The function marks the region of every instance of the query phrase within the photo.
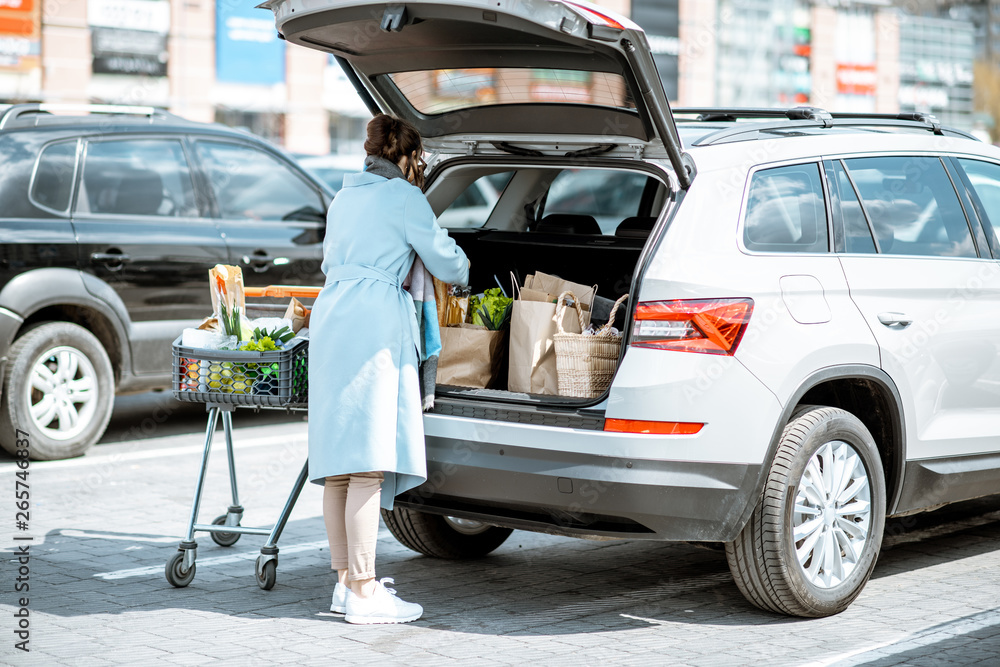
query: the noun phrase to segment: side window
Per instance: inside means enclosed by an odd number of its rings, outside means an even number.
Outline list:
[[[991,244],[996,254],[1000,249],[1000,165],[971,159],[958,159],[971,183],[988,219],[985,221]]]
[[[845,161],[846,167],[862,198],[866,212],[877,237],[880,252],[888,254],[959,257],[978,257],[965,215],[947,172],[937,157],[901,157],[854,158]]]
[[[78,140],[73,140],[51,144],[43,148],[39,156],[30,188],[30,200],[38,206],[60,213],[68,212],[75,173]]]
[[[844,252],[849,253],[877,253],[870,229],[856,192],[841,161],[828,162],[827,174],[835,222],[842,226],[844,237]]]
[[[513,175],[512,171],[493,174],[479,178],[467,187],[437,218],[438,224],[446,228],[480,228],[484,226],[497,203],[500,195]]]
[[[825,205],[819,165],[814,163],[762,170],[755,173],[750,186],[743,237],[747,249],[760,251],[814,253],[827,252],[829,248]]]
[[[325,213],[321,195],[287,165],[264,151],[248,146],[225,142],[197,141],[197,154],[207,173],[222,219],[284,220],[309,220],[322,219]]]
[[[567,169],[560,172],[551,184],[542,210],[540,231],[544,231],[545,217],[550,215],[591,216],[597,221],[599,229],[586,232],[613,235],[617,227],[624,219],[638,216],[643,194],[650,177],[644,173],[633,171],[589,169]],[[575,233],[581,233],[579,229],[574,227]]]
[[[129,215],[196,217],[198,213],[189,167],[180,141],[161,139],[128,139],[88,142],[84,164],[81,190],[76,206],[77,213]]]

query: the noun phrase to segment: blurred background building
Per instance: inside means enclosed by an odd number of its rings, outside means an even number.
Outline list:
[[[633,18],[646,32],[669,99],[682,106],[779,106],[814,105],[836,111],[880,112],[929,111],[951,126],[993,132],[1000,117],[1000,3],[915,0],[602,0],[598,3]],[[277,38],[270,12],[253,8],[259,0],[0,0],[0,101],[97,102],[158,105],[188,118],[244,127],[297,153],[359,153],[368,113],[337,66],[327,55],[288,45]],[[488,90],[490,71],[477,71]]]

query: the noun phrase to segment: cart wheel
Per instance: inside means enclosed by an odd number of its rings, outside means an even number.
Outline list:
[[[210,534],[213,541],[220,546],[227,547],[234,545],[241,537],[241,533],[217,532],[212,532]],[[216,517],[212,522],[213,525],[225,525],[227,517],[227,514]]]
[[[255,569],[258,586],[263,590],[269,590],[273,588],[276,582],[276,574],[277,560],[269,560],[260,567],[260,555],[257,560],[257,566]]]
[[[165,569],[165,575],[168,582],[175,587],[186,587],[193,581],[196,571],[196,567],[193,563],[188,571],[183,570],[184,551],[180,550],[167,561]]]

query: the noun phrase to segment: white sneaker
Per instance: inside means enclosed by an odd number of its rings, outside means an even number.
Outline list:
[[[330,610],[332,613],[341,614],[346,614],[346,607],[347,593],[350,589],[338,581],[333,592]]]
[[[354,624],[382,624],[403,623],[415,621],[422,615],[423,609],[419,604],[405,602],[396,596],[396,591],[384,586],[385,582],[394,583],[393,578],[384,578],[377,582],[374,593],[369,598],[362,598],[348,589],[346,604],[346,622]]]

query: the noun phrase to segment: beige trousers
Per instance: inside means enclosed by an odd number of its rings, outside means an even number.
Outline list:
[[[380,499],[380,489],[383,478],[383,472],[364,472],[326,478],[324,488],[323,511],[329,541],[332,568],[336,570],[348,569],[348,580],[364,580],[375,578],[375,553],[379,521]]]

